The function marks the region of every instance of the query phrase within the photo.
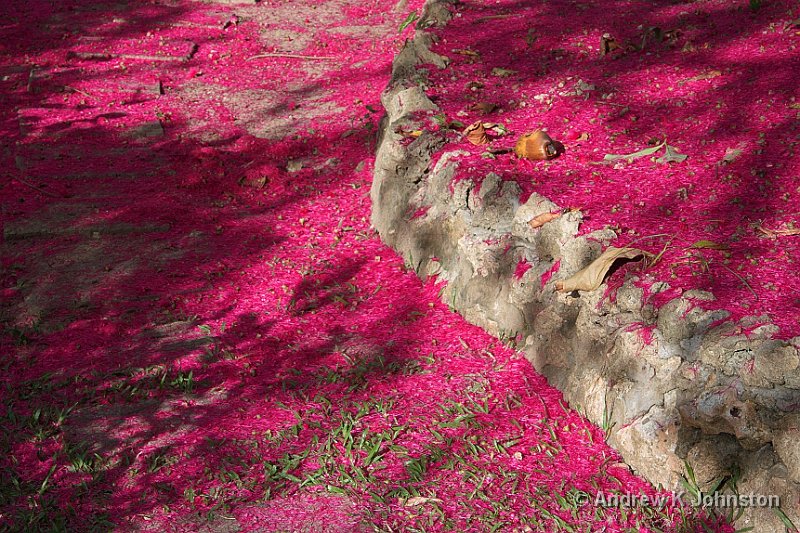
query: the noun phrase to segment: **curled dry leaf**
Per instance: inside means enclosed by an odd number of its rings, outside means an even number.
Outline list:
[[[462,55],[474,57],[479,57],[480,55],[479,53],[469,49],[453,49],[452,51],[457,54]]]
[[[405,500],[404,505],[406,507],[415,507],[426,503],[435,502],[441,502],[441,499],[428,497],[416,496],[417,497],[412,497]]]
[[[538,215],[532,218],[528,223],[530,228],[535,229],[540,227],[549,222],[557,219],[561,217],[562,213],[561,210],[557,212],[546,212]]]
[[[266,176],[263,175],[259,175],[254,177],[242,176],[238,182],[240,186],[250,187],[260,189],[264,188],[268,180]]]
[[[483,122],[483,127],[488,130],[499,136],[508,134],[508,130],[503,124],[499,123],[495,123]]]
[[[422,135],[422,130],[413,130],[401,128],[395,128],[395,133],[405,138],[416,138]],[[346,138],[356,133],[356,130],[349,130],[342,135],[342,138]]]
[[[741,156],[743,152],[740,148],[727,148],[723,157],[719,162],[720,165],[725,164],[730,164],[737,160]]]
[[[760,233],[766,237],[774,239],[780,236],[793,236],[800,235],[800,228],[775,229],[765,228],[759,224],[754,227],[755,231]]]
[[[508,77],[513,75],[517,73],[517,71],[498,67],[492,68],[491,75],[499,77]]]
[[[687,83],[711,79],[718,77],[722,75],[722,71],[718,70],[711,70],[706,72],[705,72],[689,78],[680,82],[679,81],[679,85],[683,85]]]
[[[464,130],[463,135],[468,141],[475,145],[481,145],[488,144],[490,141],[483,124],[479,121],[478,121],[471,124]]]
[[[518,157],[531,160],[542,160],[551,159],[557,156],[558,151],[553,141],[545,131],[538,129],[532,132],[522,135],[516,143],[514,151]]]
[[[486,102],[480,102],[474,104],[470,106],[470,110],[479,112],[486,115],[491,113],[499,107],[495,104]]]
[[[645,29],[643,33],[643,39],[641,48],[644,49],[645,43],[648,38],[652,38],[659,42],[664,40],[664,32],[660,27],[656,26],[652,26]]]
[[[601,38],[600,49],[600,55],[603,56],[613,51],[622,48],[613,37],[608,33],[604,33]]]
[[[639,249],[626,247],[622,248],[608,247],[600,256],[589,265],[569,278],[556,282],[556,290],[561,292],[584,291],[592,291],[597,289],[602,283],[609,270],[616,261],[622,259],[632,260],[641,257],[651,257],[649,253]]]

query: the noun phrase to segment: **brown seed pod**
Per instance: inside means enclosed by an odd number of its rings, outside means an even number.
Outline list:
[[[514,150],[518,157],[530,160],[541,160],[552,159],[558,155],[558,151],[553,141],[545,131],[538,129],[523,135],[517,140]]]
[[[480,145],[488,144],[490,140],[483,125],[479,120],[466,128],[463,133],[467,140],[473,144]]]

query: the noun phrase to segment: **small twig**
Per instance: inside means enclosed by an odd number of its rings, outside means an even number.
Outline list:
[[[264,58],[291,58],[295,59],[318,60],[333,60],[337,58],[326,56],[312,56],[296,54],[286,53],[263,53],[265,54],[260,54],[247,58],[247,61]]]
[[[753,227],[755,231],[760,233],[767,237],[774,239],[779,236],[791,236],[800,235],[800,229],[796,228],[782,229],[772,229],[763,227],[761,224],[757,224]]]
[[[737,273],[728,267],[724,265],[720,265],[731,273],[738,278],[753,295],[757,301],[759,297],[753,289],[745,279]]]
[[[161,61],[165,62],[174,61],[188,61],[191,57],[191,55],[181,56],[159,56],[153,55],[131,54],[117,54],[115,57],[123,59],[127,59],[149,61]]]
[[[76,59],[95,60],[108,60],[112,59],[113,55],[106,53],[101,53],[81,52],[69,51],[67,54],[67,59],[78,58]]]
[[[675,237],[674,234],[666,243],[662,249],[649,264],[649,267],[654,267],[662,258],[673,241]]]
[[[26,87],[26,91],[30,93],[35,91],[34,90],[34,83],[36,79],[37,68],[35,67],[30,70],[30,71],[27,84]]]
[[[90,94],[82,90],[73,87],[65,84],[64,88],[72,90],[72,91],[83,95],[87,97],[92,97]]]
[[[53,193],[46,191],[41,188],[36,186],[17,176],[11,176],[12,178],[17,180],[22,184],[42,194],[55,198],[64,198],[65,196]]]
[[[185,56],[165,56],[134,54],[117,54],[69,51],[67,55],[68,58],[74,58],[87,60],[108,61],[114,59],[125,59],[149,61],[172,62],[183,62],[188,60],[192,57],[193,52]]]
[[[628,247],[632,247],[632,245],[638,242],[643,240],[664,237],[670,237],[670,242],[675,238],[675,234],[662,233],[658,234],[645,235],[631,241],[624,246]]]
[[[498,19],[508,18],[514,16],[513,14],[500,14],[498,15],[494,15],[482,17],[477,19],[477,22],[484,22],[489,20]]]
[[[605,105],[614,106],[622,108],[624,108],[628,107],[627,105],[623,104],[621,104],[599,100],[594,103]]]

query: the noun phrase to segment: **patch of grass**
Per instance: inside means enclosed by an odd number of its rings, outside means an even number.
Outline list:
[[[784,525],[788,531],[797,531],[797,527],[780,507],[771,509],[775,515],[779,518]]]
[[[153,474],[165,468],[167,468],[166,474],[169,474],[169,467],[177,463],[180,459],[180,457],[176,455],[170,455],[168,449],[160,449],[147,457],[145,462],[146,464],[146,473]]]
[[[30,344],[36,333],[38,333],[37,329],[33,327],[28,327],[6,326],[4,333],[11,338],[16,346],[26,346]]]
[[[149,398],[157,391],[172,391],[184,394],[193,394],[202,383],[197,381],[192,370],[187,371],[175,370],[164,364],[157,364],[141,368],[131,368],[117,375],[123,378],[115,380],[106,388],[100,391],[105,395],[117,396],[133,401]]]
[[[170,383],[171,387],[184,393],[185,394],[191,394],[194,390],[195,384],[193,371],[189,371],[188,373],[178,371],[175,377]]]
[[[74,445],[65,442],[64,448],[64,452],[70,465],[68,469],[73,472],[78,472],[94,474],[103,461],[101,456],[91,451],[91,444],[82,442]]]
[[[613,412],[604,399],[603,417],[601,427],[604,433],[605,438],[607,441],[615,424],[612,420],[613,416]]]

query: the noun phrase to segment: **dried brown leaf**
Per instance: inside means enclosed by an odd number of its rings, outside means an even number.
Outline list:
[[[405,126],[398,127],[394,129],[394,132],[399,135],[406,138],[411,137],[415,138],[420,136],[422,134],[422,130],[411,130],[408,125],[403,125]],[[340,137],[343,139],[351,136],[359,132],[355,129],[351,129],[344,132]]]
[[[631,260],[641,257],[648,257],[652,254],[639,249],[623,247],[625,248],[608,247],[602,254],[589,265],[569,278],[556,282],[556,289],[561,292],[584,291],[591,291],[595,290],[602,284],[605,277],[609,270],[616,261],[622,259],[627,259]]]
[[[470,142],[475,145],[481,145],[488,144],[490,140],[483,125],[480,120],[469,125],[463,132],[463,136]]]
[[[710,70],[710,71],[700,74],[679,82],[680,85],[691,82],[712,79],[718,77],[722,75],[722,71],[718,70]]]
[[[492,68],[491,74],[498,77],[508,77],[513,75],[517,73],[517,71],[498,67]]]
[[[732,163],[742,155],[743,150],[738,148],[727,148],[723,157],[719,164],[728,164]]]
[[[479,102],[470,106],[470,110],[479,112],[486,115],[491,113],[499,107],[495,104],[487,102]]]
[[[239,179],[239,186],[250,187],[260,189],[264,187],[268,181],[266,176],[262,175],[258,175],[253,177],[243,176]]]
[[[608,33],[604,33],[601,38],[600,49],[600,55],[603,56],[613,51],[622,48],[613,37]]]
[[[773,239],[782,236],[793,236],[800,235],[800,228],[772,229],[763,227],[759,224],[754,227],[755,231],[759,232],[765,236]]]
[[[532,218],[528,223],[531,228],[534,229],[538,228],[549,222],[557,219],[561,217],[562,212],[549,212],[543,213]]]
[[[303,162],[295,160],[289,160],[286,164],[286,168],[287,172],[292,173],[298,172],[303,169]]]
[[[474,57],[479,57],[480,55],[479,53],[472,50],[466,49],[453,49],[453,52],[457,54]]]
[[[402,504],[406,507],[415,507],[426,503],[435,502],[441,502],[441,499],[428,497],[417,496],[409,498]]]
[[[482,124],[485,129],[492,132],[496,135],[500,136],[508,134],[508,129],[502,123],[497,123],[483,122]]]

